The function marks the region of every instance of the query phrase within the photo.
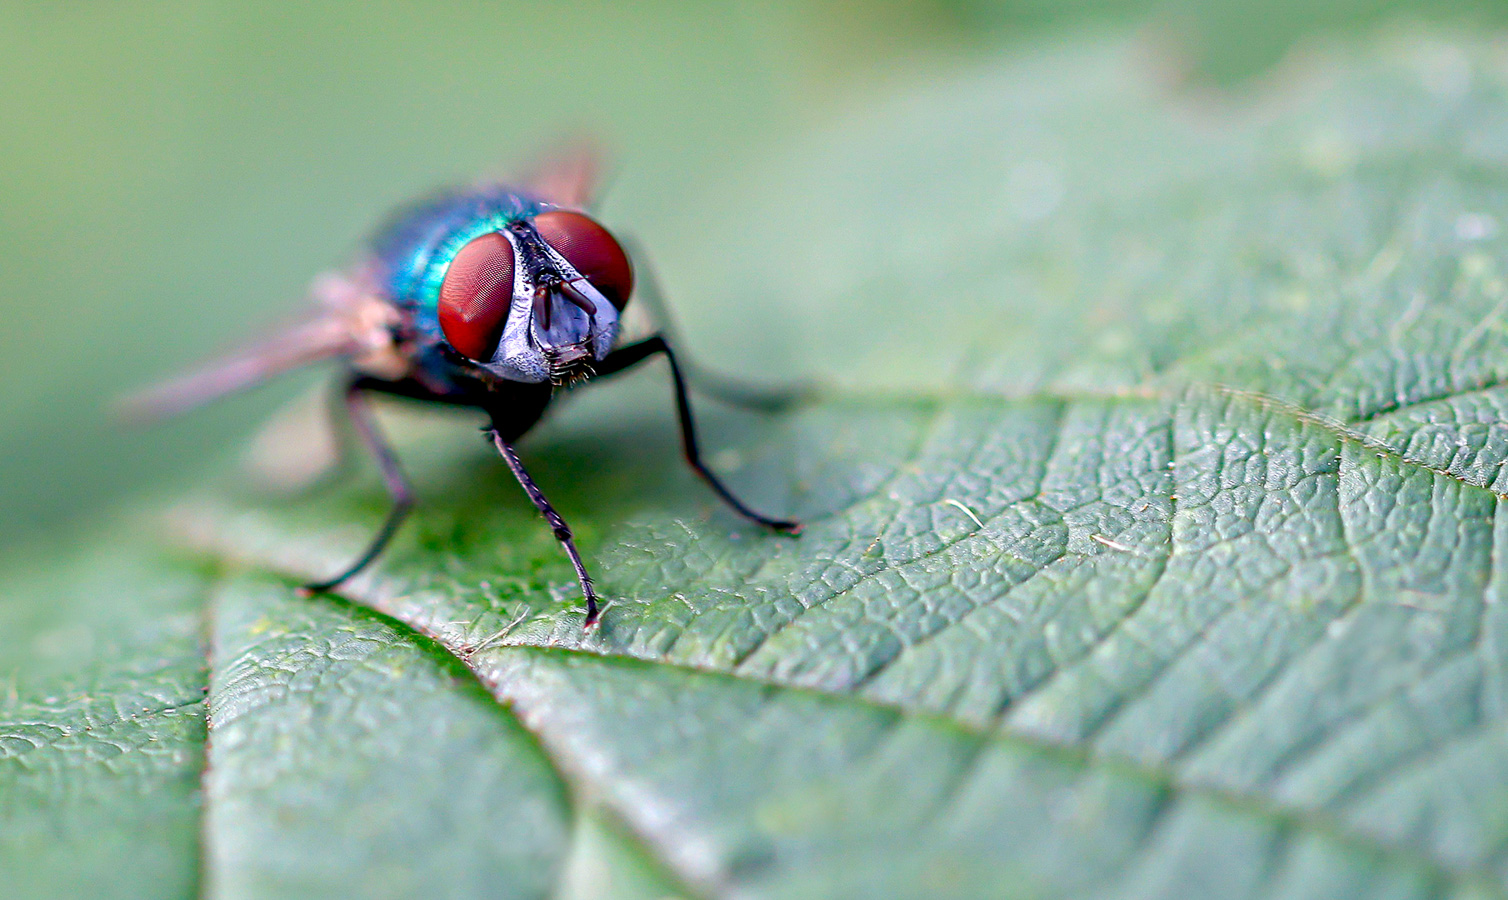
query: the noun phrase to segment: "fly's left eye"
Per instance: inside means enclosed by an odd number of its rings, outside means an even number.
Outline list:
[[[534,224],[538,233],[620,311],[625,307],[633,286],[632,268],[626,253],[616,239],[602,226],[584,214],[562,210],[551,210],[535,217]]]
[[[511,309],[514,285],[514,252],[509,240],[500,233],[489,233],[473,239],[460,250],[450,264],[441,286],[437,311],[440,327],[447,341],[464,356],[481,363],[489,360],[496,350]]]

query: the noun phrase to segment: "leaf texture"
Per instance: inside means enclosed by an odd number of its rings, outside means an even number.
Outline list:
[[[425,501],[391,554],[338,599],[295,599],[291,585],[339,569],[375,528],[384,501],[374,481],[294,506],[218,490],[174,507],[169,542],[212,569],[171,560],[117,582],[123,595],[150,588],[174,616],[125,632],[118,666],[71,690],[18,687],[0,719],[0,807],[0,872],[22,860],[32,831],[173,814],[202,829],[175,875],[215,896],[362,896],[1501,897],[1508,891],[1508,620],[1503,611],[1508,318],[1504,289],[1508,68],[1498,47],[1440,37],[1386,37],[1331,53],[1260,96],[1206,108],[1140,78],[1125,45],[1077,43],[1035,50],[904,97],[866,121],[843,123],[705,235],[707,259],[687,267],[692,295],[728,298],[728,322],[699,344],[701,311],[690,316],[694,348],[734,369],[782,357],[824,386],[816,400],[776,416],[705,408],[712,461],[745,497],[807,522],[799,540],[755,533],[679,468],[667,393],[650,372],[585,392],[525,446],[541,485],[576,528],[610,608],[587,634],[569,566],[525,499],[459,418],[412,415],[398,431]],[[718,253],[750,219],[772,223],[757,251]],[[84,585],[79,629],[118,628]],[[107,740],[120,757],[98,777],[84,740]],[[22,672],[49,644],[39,636],[13,662]],[[97,776],[105,797],[68,799]],[[62,607],[33,630],[73,620]]]

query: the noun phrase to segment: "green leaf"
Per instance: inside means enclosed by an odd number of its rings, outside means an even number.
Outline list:
[[[18,587],[16,671],[43,670],[63,628],[112,647],[77,689],[20,684],[0,717],[0,792],[0,873],[30,867],[30,894],[66,872],[104,893],[130,895],[151,865],[165,892],[226,895],[1359,897],[1508,896],[1508,629],[1503,475],[1508,374],[1507,187],[1508,69],[1492,45],[1387,36],[1324,57],[1259,98],[1210,106],[1158,89],[1123,44],[1075,43],[1035,50],[915,92],[770,166],[765,189],[687,240],[677,288],[699,359],[768,379],[816,377],[820,399],[774,417],[702,406],[712,462],[745,498],[808,523],[798,540],[762,534],[741,523],[680,466],[663,369],[585,391],[526,443],[526,463],[575,528],[610,609],[587,633],[570,565],[464,416],[397,413],[390,420],[424,502],[392,551],[340,598],[296,599],[291,585],[338,570],[371,537],[386,504],[376,480],[291,504],[225,488],[174,507],[166,543],[202,562],[133,563],[145,550],[82,557],[74,588]],[[137,864],[121,861],[132,823],[178,822],[172,846]],[[209,685],[207,734],[166,722],[164,710],[203,712],[193,687]],[[106,766],[76,739],[83,728],[119,751]],[[187,786],[202,776],[202,816]]]
[[[65,563],[10,569],[0,596],[0,756],[0,883],[12,897],[187,895],[197,881],[198,790],[205,738],[203,710],[207,676],[198,614],[207,586],[194,572],[152,561],[160,552],[130,541],[118,549],[74,554]]]
[[[212,604],[214,619],[205,830],[210,893],[223,897],[304,896],[542,896],[555,883],[568,836],[569,810],[563,785],[531,736],[469,680],[455,660],[362,610],[296,600],[283,584],[234,581],[218,592]]]

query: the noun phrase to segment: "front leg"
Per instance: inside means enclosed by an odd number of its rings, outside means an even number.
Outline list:
[[[751,510],[732,494],[702,460],[684,377],[673,350],[661,335],[655,335],[640,341],[613,351],[595,367],[599,376],[610,375],[635,365],[657,353],[663,353],[670,366],[685,459],[692,468],[725,502],[746,519],[778,532],[798,534],[802,527],[797,521],[771,518]]]
[[[512,445],[505,441],[494,424],[490,434],[493,443],[528,496],[550,525],[554,535],[564,548],[576,571],[580,586],[587,604],[587,613],[584,628],[592,628],[597,622],[599,612],[598,599],[591,579],[575,546],[572,533],[568,525],[550,503],[524,467]]]
[[[780,387],[749,384],[697,365],[695,360],[684,359],[680,361],[686,380],[701,394],[730,405],[769,412],[779,411],[811,400],[815,395],[814,385],[807,383],[796,383]],[[655,270],[642,246],[636,241],[625,238],[623,242],[635,261],[636,279],[635,302],[643,308],[656,335],[667,344],[679,343],[670,310]]]

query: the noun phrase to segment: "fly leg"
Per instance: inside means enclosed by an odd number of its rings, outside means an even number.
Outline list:
[[[818,391],[811,383],[798,383],[781,386],[749,384],[697,365],[695,359],[683,359],[679,363],[687,380],[699,393],[733,406],[767,412],[777,412],[812,400]],[[638,286],[635,292],[635,302],[641,305],[651,322],[656,335],[668,343],[678,343],[672,317],[659,281],[646,253],[637,241],[626,238],[623,242],[635,263]]]
[[[379,464],[384,483],[394,503],[380,530],[366,551],[351,565],[333,578],[304,586],[305,592],[316,593],[332,590],[368,566],[384,549],[413,506],[412,490],[391,448],[378,430],[365,401],[365,392],[372,388],[365,379],[358,377],[349,384],[343,397],[349,420],[358,438]]]
[[[590,577],[576,548],[570,528],[549,502],[522,464],[515,450],[495,428],[491,431],[492,441],[523,489],[551,527],[554,535],[561,544],[574,566],[587,606],[587,614],[584,626],[589,629],[596,624],[599,613],[598,599]]]
[[[655,353],[663,353],[670,366],[685,459],[692,468],[713,490],[725,502],[743,517],[758,524],[779,532],[797,534],[802,529],[799,522],[768,517],[751,510],[732,494],[702,460],[684,377],[673,350],[661,335],[655,335],[612,352],[595,367],[599,376],[616,373],[637,364]]]

